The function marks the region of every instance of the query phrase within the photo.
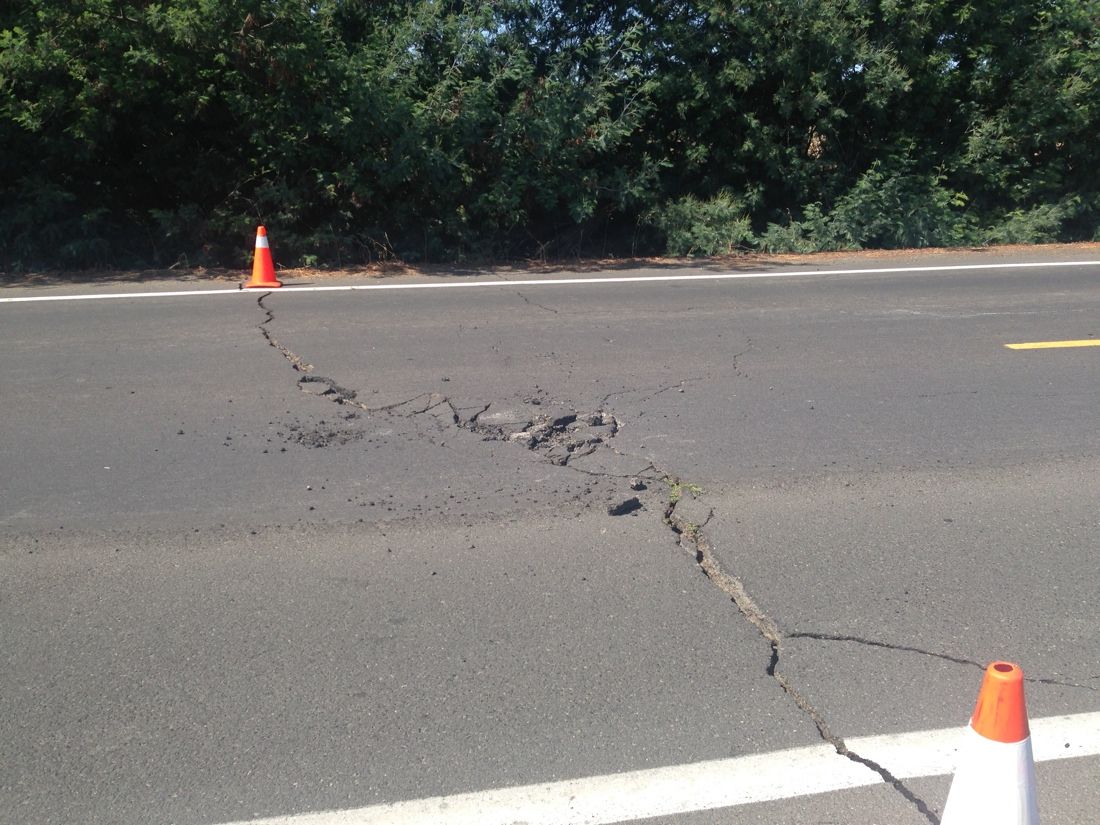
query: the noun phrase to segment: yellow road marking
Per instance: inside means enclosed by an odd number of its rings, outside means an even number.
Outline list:
[[[1100,339],[1089,339],[1085,340],[1054,341],[1006,344],[1004,346],[1010,349],[1019,350],[1044,349],[1053,348],[1066,348],[1083,347],[1100,346]]]

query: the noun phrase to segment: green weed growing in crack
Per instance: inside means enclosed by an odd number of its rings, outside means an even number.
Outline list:
[[[676,514],[677,505],[683,500],[685,493],[689,494],[694,500],[699,497],[706,491],[699,485],[687,482],[673,476],[666,476],[662,479],[669,488],[669,495],[664,517],[665,524],[675,531],[682,539],[697,545],[703,526],[690,521]]]
[[[666,476],[662,479],[670,489],[669,498],[669,504],[674,507],[683,497],[685,491],[689,492],[693,498],[701,495],[706,491],[701,486],[689,482],[685,482],[672,476]]]

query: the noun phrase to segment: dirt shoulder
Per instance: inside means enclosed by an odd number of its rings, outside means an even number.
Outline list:
[[[348,268],[287,268],[276,266],[279,277],[284,280],[318,282],[380,279],[402,277],[446,278],[494,274],[502,277],[646,269],[741,270],[799,268],[852,268],[881,265],[888,260],[891,265],[936,265],[952,263],[994,263],[1040,255],[1048,259],[1094,257],[1100,258],[1100,241],[1070,244],[1014,245],[983,247],[871,250],[798,254],[764,254],[751,252],[719,257],[682,258],[660,257],[571,259],[548,261],[516,261],[504,263],[411,265],[399,262],[386,262]],[[21,273],[0,273],[0,285],[12,287],[53,286],[67,284],[136,284],[166,281],[229,284],[247,280],[249,273],[245,270],[195,267],[159,269],[51,271]]]

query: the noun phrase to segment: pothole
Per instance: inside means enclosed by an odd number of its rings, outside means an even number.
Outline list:
[[[614,438],[620,428],[620,423],[611,412],[600,409],[586,413],[570,410],[547,412],[539,409],[525,411],[505,410],[483,414],[465,424],[466,429],[479,433],[484,439],[513,442],[540,453],[553,464],[565,467],[572,459],[588,455]]]

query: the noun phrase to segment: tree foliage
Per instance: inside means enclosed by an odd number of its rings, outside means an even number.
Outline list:
[[[658,253],[713,254],[750,246],[799,250],[1040,241],[1098,237],[1100,170],[1093,147],[1100,120],[1100,0],[906,0],[611,0],[158,0],[10,0],[0,13],[0,267],[243,263],[255,223],[271,225],[283,261],[336,265],[390,256],[426,261],[541,255]]]

